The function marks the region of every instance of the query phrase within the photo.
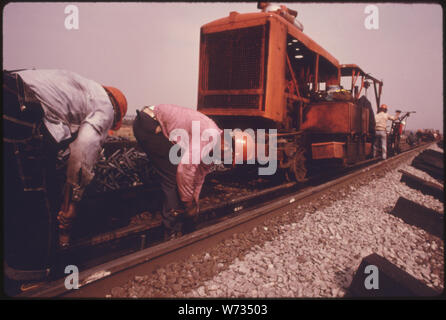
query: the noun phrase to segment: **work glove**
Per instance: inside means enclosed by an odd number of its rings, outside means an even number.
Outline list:
[[[186,202],[184,203],[186,215],[190,217],[194,217],[198,214],[199,210],[198,205],[193,201],[189,201],[191,202]]]
[[[64,210],[60,210],[58,214],[57,219],[59,223],[59,245],[62,247],[67,247],[70,243],[70,231],[72,227],[72,223],[76,215],[76,208],[74,203],[70,203],[65,211]]]

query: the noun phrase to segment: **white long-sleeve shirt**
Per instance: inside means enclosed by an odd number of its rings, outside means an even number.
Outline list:
[[[391,116],[390,115],[382,111],[375,115],[375,119],[376,125],[375,127],[376,131],[385,131],[386,129],[387,124],[387,120],[395,120],[395,117]]]
[[[114,119],[114,108],[105,90],[99,83],[85,78],[73,72],[62,70],[25,70],[17,73],[22,80],[24,85],[25,102],[35,101],[40,103],[44,111],[44,117],[43,122],[57,143],[70,138],[77,132],[77,137],[70,145],[70,157],[68,161],[67,176],[67,182],[80,189],[79,198],[84,188],[93,178],[93,168],[97,160],[108,131],[112,126]]]

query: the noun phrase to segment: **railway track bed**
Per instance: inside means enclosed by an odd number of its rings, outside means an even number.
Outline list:
[[[369,167],[353,174],[356,178],[347,176],[340,179],[347,187],[342,187],[339,180],[325,183],[316,187],[309,187],[297,193],[285,196],[279,199],[252,209],[242,214],[233,214],[216,224],[205,227],[175,240],[159,244],[124,257],[92,268],[81,273],[80,281],[81,289],[67,292],[64,287],[63,282],[59,281],[47,285],[34,292],[27,292],[24,296],[47,296],[62,295],[83,297],[90,296],[102,297],[109,296],[117,297],[162,296],[178,296],[178,292],[188,292],[184,288],[189,288],[189,294],[197,296],[211,296],[217,292],[222,296],[232,296],[218,291],[209,292],[206,287],[200,288],[199,283],[224,270],[230,265],[241,261],[245,255],[245,251],[240,244],[244,244],[249,248],[257,246],[256,242],[264,242],[280,235],[284,230],[283,226],[271,228],[270,223],[262,224],[268,217],[275,216],[282,225],[288,221],[291,215],[298,219],[291,223],[292,228],[296,228],[299,221],[310,212],[319,212],[320,208],[344,196],[352,190],[351,181],[368,174],[371,178],[376,178],[377,173]],[[219,246],[218,253],[229,258],[214,259],[212,250],[203,254],[198,254],[206,251],[213,244]],[[372,166],[383,168],[390,165],[378,163]],[[322,203],[316,206],[311,202],[312,197]],[[308,296],[298,290],[293,296]],[[130,279],[134,279],[129,283],[135,283],[128,288],[124,284]],[[204,268],[194,268],[195,264],[204,264]],[[181,265],[182,258],[187,260],[186,265]],[[257,296],[252,289],[252,294],[244,296]],[[320,195],[321,190],[326,190],[324,195]],[[257,241],[249,238],[254,235]],[[241,273],[250,273],[242,269]],[[184,270],[185,274],[181,274],[179,270]],[[169,267],[160,267],[162,264]],[[376,172],[382,171],[387,169],[381,169]],[[291,213],[298,210],[297,214]],[[394,157],[393,162],[398,161]]]

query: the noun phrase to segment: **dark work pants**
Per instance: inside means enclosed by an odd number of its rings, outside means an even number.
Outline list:
[[[161,189],[164,195],[162,213],[163,223],[166,228],[175,231],[182,231],[182,222],[179,217],[175,216],[174,212],[180,208],[181,202],[179,198],[176,179],[177,165],[173,165],[169,159],[169,151],[172,144],[161,132],[155,135],[155,129],[158,123],[144,112],[137,111],[137,116],[133,124],[133,129],[134,135],[141,147],[148,156],[161,178]]]

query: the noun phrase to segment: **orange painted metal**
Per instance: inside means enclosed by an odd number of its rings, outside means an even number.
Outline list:
[[[264,24],[268,21],[273,21],[272,24],[280,24],[284,26],[291,35],[301,42],[312,51],[319,54],[335,65],[339,66],[338,60],[332,56],[329,52],[324,49],[307,35],[302,32],[296,27],[278,14],[273,12],[261,12],[241,14],[232,11],[228,17],[222,18],[201,26],[202,33],[209,33],[218,32],[261,24]]]
[[[357,75],[365,76],[367,81],[368,78],[369,79],[378,83],[381,83],[382,85],[382,81],[379,80],[369,74],[364,72],[358,65],[354,64],[341,64],[340,67],[341,72],[341,76],[349,76],[353,73],[351,72],[356,72],[359,74]]]
[[[307,108],[308,108],[305,119],[302,124],[301,130],[312,132],[336,134],[343,134],[366,133],[367,126],[364,128],[362,121],[363,117],[367,114],[365,109],[357,106],[351,102],[335,101],[337,102],[322,102],[310,104]]]
[[[315,64],[314,62],[315,68],[315,77],[313,87],[317,91],[319,91],[319,54],[316,54],[315,59]]]
[[[371,140],[369,130],[369,110],[355,105],[367,81],[373,81],[377,105],[379,105],[383,83],[354,64],[341,64],[329,53],[291,23],[275,12],[261,12],[241,14],[232,11],[228,16],[203,25],[201,29],[198,98],[198,110],[230,127],[249,121],[251,125],[268,126],[276,128],[285,135],[284,143],[302,143],[301,147],[316,159],[336,159],[343,158],[350,162],[355,162],[371,152]],[[352,76],[352,85],[351,92],[337,89],[342,76]],[[298,131],[304,139],[293,142],[290,135]],[[354,86],[360,77],[360,88]],[[284,156],[280,145],[280,157]]]
[[[373,81],[377,110],[379,107],[381,98],[383,82],[374,77],[369,74],[364,72],[360,67],[355,64],[341,64],[340,67],[340,72],[341,76],[352,76],[352,83],[351,90],[353,93],[353,88],[356,83],[358,77],[361,76],[362,78],[361,83],[361,87],[355,96],[356,99],[360,97],[361,92],[364,86],[364,81],[369,80]],[[377,84],[378,86],[379,89],[377,89]]]
[[[284,97],[284,93],[287,86],[285,77],[286,61],[287,28],[286,27],[289,23],[281,17],[279,15],[277,18],[271,19],[269,26],[270,32],[268,42],[267,66],[265,83],[266,85],[265,100],[264,109],[266,118],[279,122],[283,121],[286,114],[286,100]]]
[[[297,96],[297,99],[295,100],[300,100],[301,98],[299,90],[299,86],[296,79],[295,73],[291,65],[291,63],[288,55],[286,55],[286,58],[288,69],[290,72]],[[293,91],[291,94],[294,93]]]
[[[283,17],[273,12],[262,12],[242,14],[231,12],[229,16],[204,25],[201,27],[200,64],[198,98],[198,110],[209,116],[255,116],[272,120],[278,123],[284,123],[288,114],[287,107],[290,101],[310,103],[309,96],[302,96],[302,83],[312,83],[312,91],[316,91],[322,78],[330,84],[339,84],[339,62],[325,50]],[[305,48],[309,58],[314,57],[312,65],[302,70],[302,77],[290,66],[287,37],[291,37]],[[252,77],[249,88],[241,88],[241,83],[236,81],[238,69],[243,77],[248,74]],[[292,80],[298,92],[286,92],[288,82],[285,75],[287,67],[291,70]],[[321,74],[326,71],[319,68],[319,64],[322,58],[325,64],[330,65],[331,74]],[[252,39],[258,39],[248,45],[239,39]],[[242,47],[239,52],[234,48],[236,43]],[[255,75],[254,67],[258,67],[258,74]],[[216,67],[217,63],[221,64],[221,68]],[[254,36],[246,38],[249,33]],[[221,39],[219,43],[216,39]]]
[[[265,58],[267,54],[267,38],[268,28],[266,24],[253,23],[250,21],[236,26],[236,28],[232,25],[222,29],[218,26],[216,30],[210,29],[217,32],[205,33],[202,27],[201,38],[198,107],[203,113],[210,115],[227,114],[231,108],[240,116],[267,116],[264,105],[266,91],[265,86]]]
[[[372,151],[372,144],[367,142],[366,144],[365,142],[365,154],[366,156],[371,155]]]
[[[311,145],[312,151],[312,158],[316,160],[321,159],[340,159],[345,158],[345,143],[339,142],[324,142],[322,143],[314,143]]]

